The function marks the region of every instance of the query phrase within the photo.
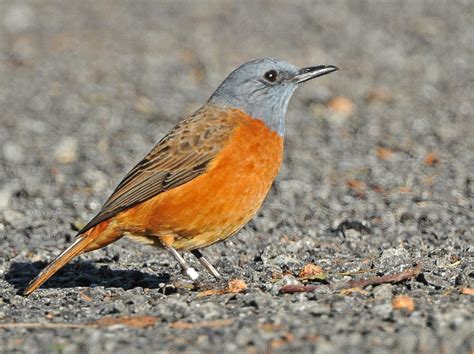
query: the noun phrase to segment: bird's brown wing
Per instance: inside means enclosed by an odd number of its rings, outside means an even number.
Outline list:
[[[212,106],[198,111],[191,117],[182,121],[165,136],[123,179],[106,202],[100,212],[83,228],[78,232],[81,234],[105,220],[110,218],[120,212],[149,199],[161,193],[181,185],[195,178],[204,172],[209,164],[223,147],[237,124],[237,119],[227,111]]]

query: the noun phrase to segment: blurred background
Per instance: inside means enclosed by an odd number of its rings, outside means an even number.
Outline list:
[[[386,249],[404,249],[406,258],[395,252],[392,259],[427,259],[433,256],[440,262],[452,254],[465,257],[472,233],[474,70],[474,2],[469,0],[337,1],[29,1],[0,0],[0,243],[0,272],[25,283],[25,271],[10,271],[15,262],[48,261],[69,243],[78,228],[94,215],[125,173],[180,119],[200,107],[226,75],[243,62],[260,57],[278,57],[299,66],[334,64],[342,70],[304,85],[293,98],[287,115],[286,152],[284,166],[261,212],[251,224],[228,243],[209,248],[209,257],[221,267],[232,264],[226,271],[230,274],[265,250],[268,260],[286,254],[303,262],[309,259],[325,259],[325,265],[344,272],[347,262],[353,265]],[[142,261],[169,259],[150,248],[124,241],[87,256],[89,260],[120,258],[109,267],[139,269]],[[344,220],[357,220],[371,228],[371,234],[336,241],[331,230]],[[13,293],[15,283],[2,281],[3,291]],[[8,313],[11,318],[27,316],[18,309]],[[27,305],[29,316],[41,315]],[[167,264],[156,269],[168,271],[174,266]],[[452,273],[449,282],[454,283],[460,273]],[[41,267],[37,266],[28,272],[30,276]],[[375,317],[378,310],[368,310]]]
[[[93,209],[97,208],[122,175],[150,149],[154,143],[180,119],[201,106],[227,74],[243,62],[260,57],[278,57],[300,66],[333,64],[342,68],[339,72],[312,83],[299,90],[290,107],[288,117],[287,158],[282,178],[307,183],[309,187],[328,178],[347,174],[347,170],[368,169],[367,160],[394,160],[398,163],[387,168],[395,175],[386,179],[390,187],[409,186],[414,178],[412,167],[432,152],[435,160],[444,157],[453,163],[466,166],[472,156],[472,136],[468,136],[472,127],[473,70],[472,1],[426,1],[296,1],[193,2],[189,1],[58,1],[30,2],[1,0],[0,45],[0,123],[0,177],[3,183],[2,209],[9,207],[11,193],[28,185],[29,193],[43,193],[45,188],[69,187],[60,200],[79,198],[78,213],[83,207],[83,195],[77,196],[74,188],[92,187],[101,197],[89,201]],[[322,185],[318,195],[329,195],[331,190]],[[408,162],[406,175],[399,175],[403,162]],[[39,181],[50,181],[45,187]],[[85,220],[91,215],[79,214]]]

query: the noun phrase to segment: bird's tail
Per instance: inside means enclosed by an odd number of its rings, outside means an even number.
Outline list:
[[[77,240],[69,247],[58,256],[45,268],[31,281],[23,293],[26,296],[32,293],[52,276],[73,258],[84,251],[85,252],[89,251],[88,247],[92,244],[104,229],[108,223],[102,223],[80,235],[78,235]]]

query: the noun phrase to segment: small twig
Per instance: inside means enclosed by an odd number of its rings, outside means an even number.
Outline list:
[[[221,319],[219,320],[205,320],[197,323],[185,322],[178,321],[170,324],[169,326],[174,329],[184,329],[215,328],[219,328],[232,325],[233,324],[233,320],[227,319]]]
[[[387,275],[365,279],[354,280],[350,281],[343,286],[343,288],[362,288],[369,285],[372,285],[388,283],[397,283],[414,277],[421,273],[422,267],[421,262],[414,267],[399,273]]]
[[[0,323],[0,329],[16,329],[20,328],[29,329],[59,329],[70,328],[75,329],[94,328],[107,327],[117,325],[128,326],[126,327],[143,328],[153,326],[159,319],[158,317],[148,316],[140,316],[130,317],[124,316],[126,317],[105,317],[89,323],[69,323],[39,322],[22,322],[17,323],[13,322],[7,323]]]
[[[389,283],[396,283],[415,277],[422,272],[422,267],[421,262],[414,267],[399,273],[364,279],[353,280],[346,283],[341,286],[337,286],[337,284],[329,285],[322,285],[324,284],[316,285],[289,285],[283,286],[280,290],[281,293],[287,293],[289,294],[303,292],[312,292],[318,288],[327,286],[327,287],[331,288],[335,287],[344,289],[351,288],[362,288],[369,285],[373,285]]]
[[[305,285],[301,284],[294,285],[296,284],[290,284],[292,285],[287,285],[283,286],[280,290],[281,293],[285,293],[289,294],[303,292],[311,292],[322,286],[330,286],[328,285]]]
[[[38,323],[30,322],[24,323],[18,322],[20,323],[0,323],[0,329],[19,329],[17,328],[26,329],[51,329],[74,328],[72,329],[85,328],[98,327],[98,324],[89,324],[67,323]]]
[[[348,276],[362,274],[369,273],[373,273],[378,271],[375,269],[362,269],[362,270],[350,272],[344,272],[328,273],[328,275],[343,276]]]

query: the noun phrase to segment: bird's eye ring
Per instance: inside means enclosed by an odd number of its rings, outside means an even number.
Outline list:
[[[269,82],[273,82],[272,83],[276,81],[278,76],[277,71],[273,70],[269,70],[264,74],[264,78]]]

